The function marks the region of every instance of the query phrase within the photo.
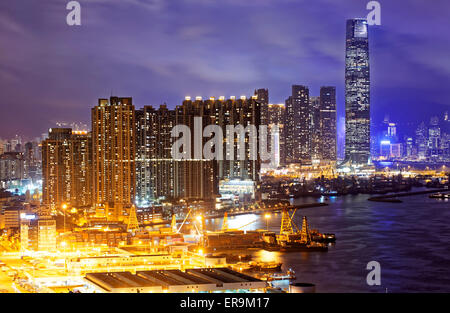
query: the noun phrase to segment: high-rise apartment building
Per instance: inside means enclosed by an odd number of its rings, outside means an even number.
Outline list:
[[[254,96],[256,96],[256,100],[260,103],[260,112],[261,116],[260,121],[261,121],[261,125],[268,125],[270,116],[269,111],[269,93],[268,89],[258,89],[254,91]]]
[[[322,158],[321,153],[322,152],[321,145],[322,136],[321,135],[321,121],[320,116],[321,118],[320,112],[321,114],[320,105],[320,97],[310,96],[311,128],[311,156],[313,160],[319,160]]]
[[[73,131],[69,128],[50,128],[48,138],[42,142],[43,193],[43,203],[51,209],[59,208],[64,204],[79,208],[84,207],[92,206],[92,148],[90,135],[85,131]]]
[[[364,19],[347,19],[346,32],[345,82],[346,115],[345,134],[345,161],[357,165],[364,165],[368,164],[370,157],[370,76],[369,53],[368,28],[368,22]]]
[[[136,131],[135,130],[135,109],[130,98],[111,97],[110,99],[99,99],[98,104],[92,110],[92,132],[94,201],[96,205],[103,205],[107,207],[106,217],[111,220],[121,220],[135,200],[136,171],[135,166]]]
[[[336,91],[335,87],[329,86],[325,86],[320,88],[320,95],[319,99],[320,103],[320,118],[319,116],[320,124],[320,157],[322,160],[335,161],[337,160],[337,122],[336,99]]]
[[[73,131],[70,139],[71,159],[70,167],[71,169],[71,182],[72,190],[70,204],[76,207],[90,207],[93,202],[93,181],[92,177],[93,173],[92,162],[92,140],[91,133],[86,131]]]
[[[43,204],[47,206],[52,210],[61,207],[63,203],[68,203],[71,201],[72,189],[71,164],[71,148],[70,139],[73,131],[69,128],[51,128],[47,139],[42,142],[42,173],[43,183],[42,187],[43,191]]]
[[[19,152],[6,152],[0,155],[0,185],[1,187],[4,183],[6,187],[7,186],[12,183],[16,183],[26,177],[25,165],[24,158],[23,154]]]
[[[171,131],[175,124],[175,111],[168,109],[166,105],[161,105],[159,109],[155,109],[151,106],[145,106],[141,109],[136,111],[136,200],[138,204],[142,205],[161,198],[170,198],[175,196],[175,185],[174,181],[175,167],[176,163],[171,156],[171,149],[173,142],[171,135]]]
[[[422,123],[421,122],[416,130],[416,142],[417,152],[419,159],[423,159],[426,157],[427,153],[427,145],[428,139],[427,132],[427,128],[423,122]]]
[[[311,110],[309,98],[309,91],[308,87],[299,85],[292,85],[292,95],[286,101],[286,130],[290,130],[285,132],[286,150],[286,163],[309,163],[311,160]]]
[[[260,107],[260,121],[261,125],[265,125],[269,126],[270,123],[269,118],[270,120],[269,105],[269,93],[268,89],[258,89],[254,91],[254,95],[259,103]],[[265,163],[270,163],[270,160],[266,160],[262,162]],[[270,148],[270,142],[269,140],[268,144],[269,150]],[[270,135],[270,132],[267,133]]]
[[[203,129],[208,125],[213,124],[213,118],[210,103],[203,101],[201,97],[196,97],[194,102],[187,96],[182,104],[176,107],[176,125],[184,125],[188,127],[191,135],[188,139],[190,142],[191,152],[186,159],[177,160],[174,174],[175,184],[175,197],[190,199],[208,200],[212,199],[218,194],[217,167],[217,162],[214,160],[208,160],[203,157],[203,148],[207,141],[206,137],[196,138],[196,125],[198,128],[199,134],[203,135]]]
[[[428,149],[431,150],[435,150],[440,149],[441,143],[441,130],[439,126],[439,118],[437,117],[432,117],[430,120],[430,126],[428,130]]]
[[[269,104],[268,109],[268,114],[269,132],[270,136],[274,136],[275,147],[270,146],[269,151],[273,151],[274,155],[274,159],[272,161],[272,166],[277,166],[285,164],[286,160],[285,139],[285,122],[286,108],[285,104]],[[272,141],[272,137],[268,138],[270,144]],[[276,125],[279,131],[275,132],[275,127]]]

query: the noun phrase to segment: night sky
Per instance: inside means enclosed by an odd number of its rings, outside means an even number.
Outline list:
[[[338,94],[338,110],[342,116],[344,105],[345,22],[348,18],[367,17],[366,0],[187,0],[80,0],[82,25],[70,27],[66,23],[66,0],[5,0],[0,2],[0,86],[1,90],[0,137],[7,138],[20,134],[32,138],[43,133],[57,121],[90,123],[90,109],[100,97],[119,96],[132,96],[136,107],[166,103],[171,107],[180,104],[186,95],[207,97],[211,96],[252,95],[255,88],[269,88],[270,102],[281,103],[289,96],[292,84],[309,85],[311,95],[318,95],[321,85],[336,85]],[[392,120],[403,123],[428,120],[431,115],[443,115],[445,110],[450,110],[450,24],[449,20],[450,0],[415,0],[403,1],[381,0],[382,25],[369,28],[372,89],[371,107],[374,121],[381,121],[386,113]]]

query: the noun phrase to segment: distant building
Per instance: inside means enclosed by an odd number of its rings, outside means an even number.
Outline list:
[[[402,145],[399,143],[395,143],[397,144],[391,144],[390,147],[390,157],[393,158],[401,158],[403,154],[403,152]]]
[[[441,148],[441,130],[439,126],[439,120],[437,117],[433,117],[430,121],[430,126],[428,129],[428,149],[431,150],[436,150]]]
[[[425,123],[421,122],[415,132],[416,136],[416,144],[418,157],[419,159],[423,159],[426,157],[427,153],[427,145],[428,141],[427,130]]]
[[[25,144],[24,159],[24,165],[25,177],[34,180],[40,179],[41,169],[40,170],[41,162],[41,156],[39,144],[36,142],[28,142]]]
[[[23,154],[19,152],[4,152],[0,157],[0,181],[7,185],[15,181],[19,181],[25,178],[25,172],[24,168],[25,164]]]
[[[321,147],[323,138],[321,132],[321,114],[320,101],[321,103],[320,97],[316,97],[310,96],[311,123],[311,156],[313,160],[318,160],[322,159],[322,151]]]
[[[389,123],[388,126],[388,136],[391,137],[396,137],[397,135],[397,128],[395,123]]]
[[[413,139],[412,137],[408,137],[406,140],[406,156],[408,157],[412,157],[414,153],[414,144]]]
[[[268,139],[269,151],[273,151],[274,155],[274,159],[272,161],[272,166],[277,167],[285,164],[286,160],[285,139],[285,121],[286,109],[285,104],[268,104],[268,122],[269,130],[268,135],[269,135]],[[272,147],[272,135],[276,146]],[[275,132],[276,127],[278,127],[278,131]]]
[[[269,93],[268,89],[256,89],[254,93],[258,102],[260,103],[260,117],[261,125],[268,125],[270,124],[269,119],[270,119],[269,106]]]
[[[23,209],[22,207],[8,207],[3,209],[3,218],[4,228],[7,229],[19,229],[20,225],[20,215]]]
[[[320,135],[320,157],[322,160],[337,161],[337,128],[336,93],[336,88],[331,86],[326,86],[320,88]]]
[[[386,159],[390,158],[391,150],[391,142],[388,140],[382,140],[380,143],[380,157]]]
[[[21,239],[21,250],[27,250],[41,251],[52,252],[56,251],[56,222],[53,218],[49,217],[41,216],[35,216],[28,214],[23,214],[20,225],[21,227],[20,231]]]

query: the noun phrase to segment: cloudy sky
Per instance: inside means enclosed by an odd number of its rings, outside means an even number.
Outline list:
[[[132,96],[136,106],[167,104],[171,107],[181,103],[185,95],[207,97],[211,96],[252,95],[254,88],[269,88],[270,101],[274,103],[285,102],[292,84],[304,84],[310,86],[310,95],[318,95],[320,85],[336,85],[338,93],[338,105],[341,115],[344,107],[345,20],[349,18],[367,16],[367,0],[80,0],[82,25],[70,27],[66,23],[66,0],[10,0],[0,2],[0,138],[7,138],[17,134],[33,137],[42,134],[57,121],[90,123],[90,110],[99,97],[120,96]],[[372,92],[372,112],[374,120],[381,120],[387,113],[395,122],[417,121],[450,109],[450,24],[449,20],[450,2],[446,0],[415,0],[401,1],[385,0],[381,2],[381,26],[370,27],[370,45]]]

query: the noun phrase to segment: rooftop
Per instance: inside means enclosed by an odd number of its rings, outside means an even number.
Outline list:
[[[225,287],[229,284],[245,284],[250,287],[251,283],[263,283],[263,282],[255,278],[240,273],[227,268],[203,268],[201,269],[189,269],[184,272],[177,270],[166,270],[138,271],[134,274],[127,272],[95,273],[87,273],[85,279],[108,292],[113,292],[118,289],[124,290],[134,288],[159,287],[166,289],[173,287],[179,287],[196,285],[201,286],[211,285],[221,287]],[[256,288],[261,288],[260,284]]]

